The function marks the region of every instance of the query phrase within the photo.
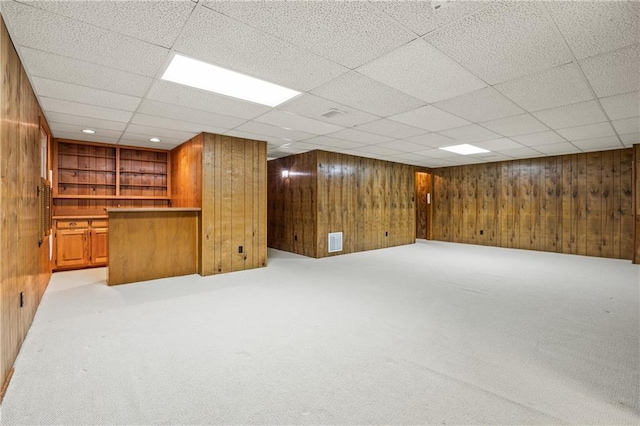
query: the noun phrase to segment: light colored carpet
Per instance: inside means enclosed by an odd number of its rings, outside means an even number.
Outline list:
[[[639,381],[639,267],[625,261],[424,241],[418,244],[316,260],[270,249],[268,268],[205,278],[196,275],[114,287],[105,286],[105,269],[55,273],[15,365],[15,373],[2,406],[2,424],[390,424],[640,424]]]

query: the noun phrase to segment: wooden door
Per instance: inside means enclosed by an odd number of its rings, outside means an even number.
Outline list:
[[[89,258],[87,237],[88,229],[66,229],[62,230],[58,230],[56,234],[56,267],[72,267],[84,266],[89,263]]]
[[[416,208],[416,238],[425,239],[431,239],[431,225],[430,221],[431,209],[431,176],[429,173],[417,172],[415,175],[415,192],[416,200],[415,204]]]
[[[108,228],[93,228],[91,231],[91,265],[106,265],[108,258]]]

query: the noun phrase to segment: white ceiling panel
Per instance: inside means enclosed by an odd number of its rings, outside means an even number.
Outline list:
[[[584,2],[564,1],[550,1],[545,4],[575,56],[579,59],[595,55],[636,43],[640,40],[640,3],[633,1],[588,1]]]
[[[534,2],[502,2],[496,3],[425,36],[425,39],[488,83],[495,84],[547,69],[570,61],[565,48],[555,34],[551,25]]]
[[[144,138],[144,135],[128,134],[129,139],[121,138],[119,145],[122,146],[127,146],[148,148],[170,150],[182,144],[182,142],[177,140],[157,142],[151,142],[147,139]]]
[[[369,145],[370,144],[375,144],[389,141],[394,139],[389,137],[360,131],[353,129],[347,129],[328,135],[333,138],[337,138]]]
[[[513,136],[510,138],[526,146],[536,147],[542,145],[561,143],[566,142],[564,138],[553,131],[547,131],[536,133],[523,135]]]
[[[468,121],[432,106],[426,106],[389,117],[392,120],[397,121],[416,127],[425,129],[431,131],[438,131],[463,126],[470,123]]]
[[[579,153],[582,151],[572,144],[568,142],[563,142],[561,143],[556,143],[536,146],[535,149],[547,155],[559,155],[568,154]]]
[[[3,10],[3,16],[7,16],[8,28],[15,44],[29,47],[126,71],[151,77],[155,75],[167,57],[168,50],[162,47],[118,34],[16,2],[7,2]]]
[[[571,143],[584,151],[589,151],[604,150],[609,149],[622,148],[623,146],[619,140],[617,136],[608,136],[606,137],[602,137],[590,139],[574,141]]]
[[[306,91],[318,86],[344,73],[347,69],[335,63],[292,45],[204,7],[199,7],[195,12],[188,25],[180,36],[174,47],[177,52],[186,54],[222,67],[301,91]],[[250,5],[258,5],[251,1]]]
[[[577,126],[606,121],[606,118],[596,101],[588,101],[575,104],[567,105],[560,107],[535,112],[532,114],[553,129],[558,129]]]
[[[50,129],[54,135],[63,134],[70,134],[75,135],[76,138],[83,136],[93,137],[95,136],[103,138],[108,138],[112,140],[118,140],[122,134],[122,131],[113,130],[95,129],[91,129],[96,131],[96,133],[91,135],[82,133],[82,129],[87,129],[87,127],[81,125],[67,124],[51,122],[50,125]]]
[[[326,136],[320,136],[305,140],[305,142],[316,145],[325,147],[322,149],[337,149],[348,150],[360,148],[366,145],[366,144],[340,139],[333,138]]]
[[[204,5],[241,21],[274,36],[350,68],[354,68],[404,44],[413,39],[415,35],[408,31],[387,15],[382,13],[368,2],[235,2],[204,1]]]
[[[418,156],[413,153],[404,153],[402,154],[393,155],[386,158],[390,161],[406,164],[422,166],[428,160],[426,157]]]
[[[195,3],[189,0],[137,1],[84,1],[18,0],[30,5],[102,28],[165,47],[170,48],[193,10]],[[138,19],[142,15],[146,19]]]
[[[181,106],[239,118],[250,119],[262,114],[271,110],[269,107],[249,102],[239,100],[191,88],[178,84],[161,81],[156,81],[153,85],[146,98],[149,99]]]
[[[631,134],[621,135],[620,138],[626,147],[632,147],[632,145],[640,143],[640,133],[635,133],[637,134]]]
[[[206,132],[220,134],[230,129],[229,127],[222,128],[213,126],[176,120],[162,117],[153,116],[137,113],[132,118],[131,123],[146,126],[179,131],[198,133]]]
[[[434,106],[466,119],[472,122],[477,122],[497,119],[520,114],[524,112],[521,108],[492,88],[486,88],[450,99],[435,103]]]
[[[356,152],[368,154],[375,154],[383,156],[388,156],[402,153],[401,151],[380,146],[376,145],[370,145],[352,151]]]
[[[92,88],[33,76],[32,81],[36,94],[40,96],[87,104],[128,111],[135,111],[140,103],[141,98]]]
[[[54,132],[53,135],[55,138],[77,140],[91,142],[95,142],[113,144],[117,144],[120,140],[117,138],[112,138],[104,136],[97,134],[90,135],[82,133],[78,134],[74,132],[73,133],[61,132]]]
[[[298,115],[310,118],[345,127],[351,127],[378,119],[377,116],[316,96],[309,94],[303,94],[279,106],[279,110],[290,112]],[[330,117],[325,117],[321,115],[333,109],[344,112]]]
[[[500,138],[500,135],[496,133],[472,123],[472,125],[446,130],[439,132],[443,135],[453,139],[458,143],[467,143],[491,140]]]
[[[640,118],[636,117],[632,118],[612,121],[612,123],[618,134],[622,135],[623,134],[628,134],[637,133],[640,131],[639,126],[640,122]]]
[[[618,50],[581,60],[580,64],[586,76],[598,97],[605,97],[640,90],[640,44],[636,44],[631,46]]]
[[[515,159],[521,158],[525,158],[542,157],[542,153],[537,150],[531,149],[533,148],[524,147],[522,148],[512,149],[499,151],[499,153]]]
[[[504,150],[522,148],[522,145],[510,139],[506,138],[498,139],[474,143],[475,146],[486,149],[490,151],[500,151]]]
[[[121,131],[125,130],[127,123],[125,122],[121,122],[105,120],[100,118],[96,118],[73,115],[50,111],[45,114],[49,123],[55,123],[68,124],[80,126],[84,129],[91,129],[95,130],[99,129]]]
[[[392,140],[394,141],[384,142],[376,145],[378,146],[395,150],[403,152],[412,152],[423,151],[425,147],[422,145],[417,144],[403,140]]]
[[[426,161],[427,166],[430,167],[447,167],[455,165],[454,163],[446,159],[430,159]]]
[[[573,141],[596,138],[615,135],[614,130],[608,122],[593,124],[568,128],[557,130],[557,132],[568,140],[573,142]]]
[[[78,103],[55,99],[40,97],[40,101],[42,108],[46,111],[89,117],[113,121],[128,122],[132,116],[132,112],[112,109],[97,106]]]
[[[343,129],[343,127],[312,119],[283,111],[273,110],[255,119],[255,121],[290,129],[310,133],[316,135],[321,135],[338,131]]]
[[[156,127],[134,124],[129,124],[125,132],[122,137],[125,138],[131,138],[131,134],[140,135],[144,141],[145,136],[147,141],[152,137],[157,137],[166,143],[176,141],[184,142],[197,135],[197,132],[192,132],[180,131]],[[138,140],[137,138],[132,140]]]
[[[423,35],[463,17],[491,3],[484,1],[457,1],[448,3],[446,6],[439,9],[434,9],[432,3],[427,1],[404,1],[400,2],[392,1],[376,1],[372,3],[381,10],[394,18],[402,24],[418,35]]]
[[[225,135],[232,136],[240,138],[253,140],[264,141],[268,142],[268,149],[273,146],[277,147],[285,145],[292,145],[292,139],[286,139],[273,136],[264,135],[241,131],[237,129],[233,129],[223,133]]]
[[[379,120],[371,122],[355,127],[355,129],[386,136],[393,138],[403,139],[427,133],[427,130],[411,126],[395,121],[387,119],[379,119]]]
[[[312,94],[373,114],[383,117],[400,113],[420,107],[424,102],[376,81],[356,72],[349,72],[324,85],[313,90]]]
[[[599,99],[602,105],[610,119],[614,120],[640,116],[640,92],[630,92],[632,93],[627,93]]]
[[[167,103],[149,100],[144,100],[136,111],[143,114],[172,119],[193,123],[204,124],[209,126],[229,129],[242,124],[247,121],[243,119],[185,107]]]
[[[264,135],[288,140],[288,142],[297,141],[311,138],[317,135],[291,129],[287,129],[277,126],[269,124],[251,121],[237,127],[233,130],[250,133],[258,135]],[[226,132],[226,134],[231,134],[230,132]]]
[[[23,47],[19,49],[20,56],[30,75],[43,77],[49,79],[127,95],[139,97],[144,95],[152,82],[152,78],[106,67],[33,49]]]
[[[513,136],[544,131],[549,129],[538,120],[529,114],[522,114],[520,115],[479,123],[484,127],[504,136]]]
[[[408,138],[406,140],[426,147],[430,147],[437,148],[443,146],[447,146],[455,144],[455,141],[452,139],[444,136],[437,133],[430,133],[424,135]]]
[[[458,155],[449,151],[444,150],[435,148],[436,149],[432,149],[421,151],[416,152],[416,154],[426,157],[431,158],[439,158],[437,159],[446,158],[457,157]]]
[[[486,84],[455,62],[421,39],[417,39],[384,56],[377,59],[359,68],[359,72],[387,85],[429,103],[434,102],[463,94],[486,86]],[[398,72],[399,68],[403,72]]]
[[[503,83],[495,86],[496,89],[528,111],[536,111],[593,99],[592,93],[576,65],[571,63],[545,71]]]

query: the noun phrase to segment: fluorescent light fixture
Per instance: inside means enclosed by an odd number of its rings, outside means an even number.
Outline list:
[[[288,178],[289,176],[289,171],[287,170],[282,170],[282,177],[284,178]]]
[[[276,106],[300,94],[300,92],[236,72],[183,56],[176,54],[161,79],[200,89],[272,107]]]
[[[96,132],[95,130],[87,129],[83,129],[82,132],[88,134],[95,134]]]
[[[149,139],[152,142],[159,142],[162,140],[156,137],[153,137]]]
[[[463,155],[466,155],[491,152],[485,149],[481,148],[468,144],[460,144],[462,145],[457,145],[444,147],[440,147],[439,149],[448,151]]]

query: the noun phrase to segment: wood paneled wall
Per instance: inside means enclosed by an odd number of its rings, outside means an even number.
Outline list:
[[[310,152],[269,161],[269,246],[283,250],[318,258],[411,243],[415,242],[414,171],[413,166],[323,151]],[[329,232],[343,232],[343,251],[334,253],[328,253],[328,236]],[[289,178],[282,178],[282,169],[289,170]]]
[[[266,142],[238,138],[213,134],[203,133],[171,151],[172,163],[176,169],[172,189],[172,206],[177,207],[201,207],[199,252],[199,272],[202,276],[267,266],[267,235]]]
[[[415,179],[415,188],[416,220],[416,238],[427,239],[431,239],[431,228],[430,223],[432,219],[431,216],[431,205],[428,199],[432,191],[431,186],[432,179],[430,173],[422,172],[416,172]]]
[[[632,149],[609,151],[453,167],[434,170],[433,220],[433,238],[437,240],[614,258],[631,259],[633,255],[634,221],[632,194]]]
[[[49,236],[45,238],[42,246],[38,246],[38,204],[36,189],[40,179],[40,123],[47,127],[33,91],[3,22],[0,17],[0,64],[2,71],[0,82],[0,173],[2,177],[0,188],[0,220],[3,225],[0,229],[0,380],[4,381],[13,364],[25,336],[30,326],[42,296],[51,276],[51,266],[48,259]],[[21,294],[24,304],[20,307]]]
[[[640,189],[640,145],[633,145],[633,165],[632,169],[633,179],[633,201],[635,217],[634,245],[633,263],[640,264]]]

